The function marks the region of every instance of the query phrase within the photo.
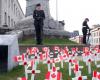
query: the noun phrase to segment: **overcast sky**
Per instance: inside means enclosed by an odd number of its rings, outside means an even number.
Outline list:
[[[65,30],[69,31],[78,30],[80,31],[81,34],[82,23],[85,18],[89,18],[90,20],[89,25],[90,27],[95,24],[100,24],[100,0],[58,0],[58,10],[59,20],[65,20],[66,24],[65,26]],[[51,16],[54,17],[55,20],[56,16],[56,0],[50,0],[50,6]],[[20,3],[25,14],[25,8],[26,4],[25,0],[19,0]]]

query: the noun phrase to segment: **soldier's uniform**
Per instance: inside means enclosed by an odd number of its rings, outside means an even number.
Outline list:
[[[34,22],[35,29],[36,33],[36,36],[37,44],[42,44],[43,38],[43,34],[42,36],[43,32],[43,28],[44,22],[43,22],[45,18],[45,14],[43,10],[34,10],[33,14]]]
[[[88,27],[87,21],[84,21],[82,25],[83,26],[82,30],[83,34],[83,44],[86,44],[86,39],[88,28],[90,31],[89,25]]]

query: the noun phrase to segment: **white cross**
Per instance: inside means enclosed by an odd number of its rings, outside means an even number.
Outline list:
[[[81,75],[81,73],[80,69],[84,68],[82,67],[84,66],[79,66],[79,64],[75,63],[73,67],[71,67],[75,70],[74,71],[76,77]]]
[[[20,63],[19,64],[19,65],[23,65],[24,66],[26,79],[28,79],[28,74],[26,72],[27,68],[27,64],[28,62],[25,56],[25,54],[23,54],[19,56],[14,57],[16,58],[16,62]]]
[[[87,56],[86,55],[84,62],[85,60],[87,67],[88,65],[88,73],[91,74],[91,64],[92,60],[91,56],[93,54],[91,54]]]
[[[36,70],[36,66],[35,67],[34,65],[36,65],[36,62],[35,62],[33,66],[32,67],[31,71],[30,69],[29,71],[27,67],[26,73],[29,74],[31,73],[31,80],[35,80],[34,79],[36,73],[40,73],[40,70]]]
[[[47,64],[48,68],[48,72],[50,69],[50,64],[52,63],[49,57],[48,57],[46,61],[45,61],[42,63]]]
[[[43,47],[42,49],[44,53],[46,56],[47,59],[49,56],[50,51],[49,47]]]

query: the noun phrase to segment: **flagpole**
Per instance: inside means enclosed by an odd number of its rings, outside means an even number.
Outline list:
[[[58,27],[58,0],[56,0],[56,19],[57,29]]]

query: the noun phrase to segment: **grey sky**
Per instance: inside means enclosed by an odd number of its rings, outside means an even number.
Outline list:
[[[84,19],[84,18],[88,17],[90,20],[89,25],[90,27],[95,24],[99,24],[100,22],[100,0],[58,0],[58,8],[59,20],[65,20],[66,23],[65,30],[71,31],[75,30],[79,30],[81,34],[81,31],[82,25],[81,25]],[[55,1],[57,0],[50,0],[50,6],[51,16],[55,18],[56,14],[56,8],[55,3],[56,5]],[[25,8],[26,4],[25,0],[19,0],[20,4],[21,4],[22,8],[24,11],[25,13]]]

